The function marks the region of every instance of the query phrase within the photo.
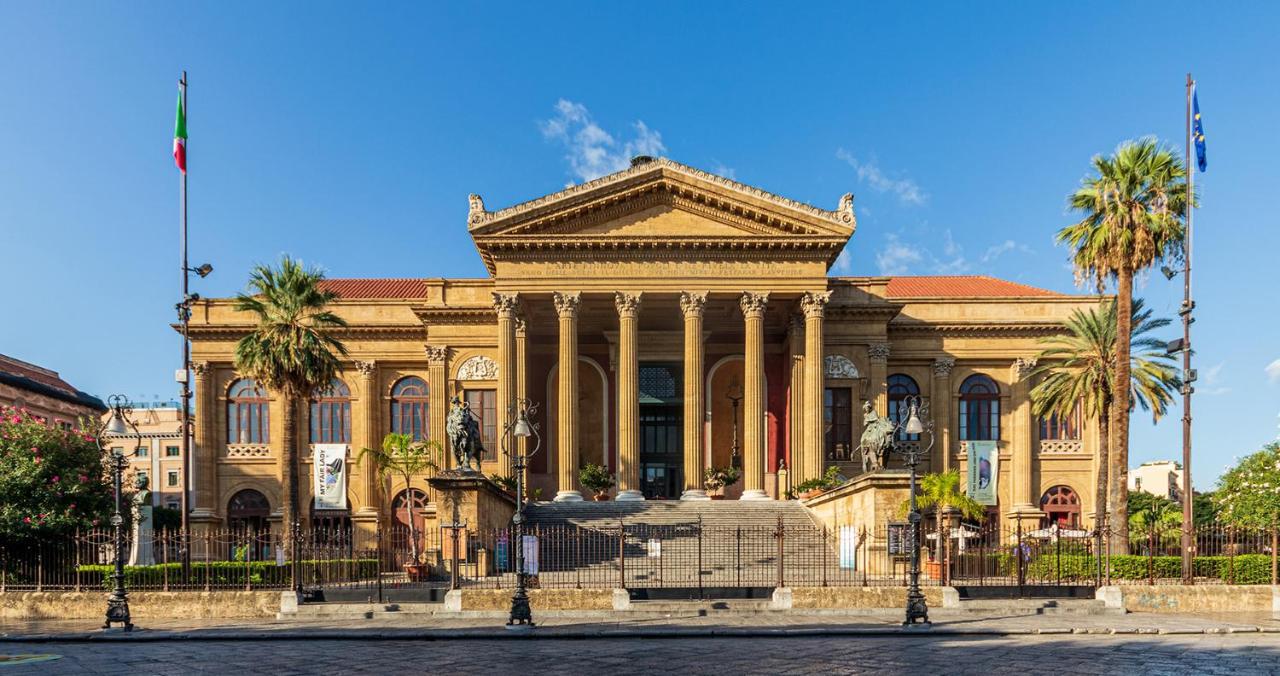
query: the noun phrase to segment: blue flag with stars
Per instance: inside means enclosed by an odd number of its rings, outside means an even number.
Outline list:
[[[1198,92],[1193,90],[1193,123],[1192,133],[1196,151],[1198,168],[1202,172],[1206,171],[1207,163],[1205,137],[1198,102]]]

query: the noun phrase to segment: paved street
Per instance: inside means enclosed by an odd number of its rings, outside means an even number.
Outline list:
[[[394,641],[280,641],[234,642],[184,641],[51,644],[8,644],[0,647],[5,654],[36,653],[60,655],[58,660],[0,667],[8,674],[123,674],[266,673],[491,674],[525,672],[544,674],[636,674],[673,671],[695,674],[929,673],[938,674],[1062,673],[1067,674],[1255,674],[1280,672],[1280,634],[1201,635],[1175,636],[965,636],[805,637],[766,639],[720,638],[661,639]]]

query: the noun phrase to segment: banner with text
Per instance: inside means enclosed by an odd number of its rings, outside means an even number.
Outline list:
[[[998,466],[999,458],[996,440],[986,440],[982,441],[966,441],[967,449],[967,494],[982,505],[997,505],[997,497]]]
[[[313,490],[314,498],[313,505],[315,510],[347,510],[347,477],[346,464],[347,446],[343,444],[314,444],[313,449]]]

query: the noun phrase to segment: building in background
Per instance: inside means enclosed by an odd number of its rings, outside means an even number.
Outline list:
[[[182,473],[180,404],[176,402],[156,402],[148,404],[133,404],[132,420],[137,423],[138,431],[120,435],[107,435],[106,448],[134,454],[130,457],[130,476],[146,475],[149,480],[153,506],[180,509],[183,486]]]
[[[1163,497],[1176,501],[1180,501],[1183,471],[1178,462],[1165,460],[1144,463],[1138,467],[1131,469],[1128,475],[1128,488],[1130,492],[1142,492]]]
[[[57,372],[0,353],[0,405],[24,408],[32,414],[43,418],[51,424],[67,429],[78,428],[82,419],[97,418],[107,408],[101,400],[77,389],[61,378]]]

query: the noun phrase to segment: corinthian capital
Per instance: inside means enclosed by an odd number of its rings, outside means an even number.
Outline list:
[[[425,350],[426,358],[429,363],[435,365],[442,365],[447,361],[449,354],[449,348],[446,346],[440,346],[426,345]]]
[[[525,319],[518,316],[515,320],[515,332],[517,336],[527,336],[527,324]]]
[[[806,318],[823,318],[826,304],[830,301],[831,294],[830,290],[823,292],[810,292],[802,295],[800,304]]]
[[[363,376],[368,377],[373,375],[376,371],[376,362],[371,360],[367,361],[356,360],[352,362],[355,370]]]
[[[1037,364],[1037,358],[1022,358],[1020,357],[1015,359],[1013,366],[1013,372],[1017,379],[1021,380],[1031,375]]]
[[[740,300],[740,305],[743,315],[748,318],[757,317],[755,318],[763,317],[768,301],[768,292],[764,293],[744,292]]]
[[[868,356],[872,362],[886,363],[890,354],[890,344],[886,342],[871,343],[868,348]]]
[[[615,305],[620,318],[637,318],[641,304],[641,293],[631,294],[620,292],[615,292]]]
[[[210,364],[206,361],[200,361],[198,362],[192,362],[191,367],[193,372],[196,377],[201,377],[210,371]]]
[[[499,318],[512,318],[518,313],[520,306],[519,294],[506,294],[495,292],[492,294],[494,307]]]
[[[952,357],[939,357],[934,360],[933,367],[935,376],[945,377],[950,375],[955,365],[955,359]]]
[[[708,294],[705,292],[682,292],[680,298],[680,305],[682,312],[685,317],[699,317],[703,315]]]
[[[553,294],[553,299],[557,314],[561,318],[572,318],[576,317],[581,301],[581,294],[577,292],[571,293],[563,293],[557,292]]]

